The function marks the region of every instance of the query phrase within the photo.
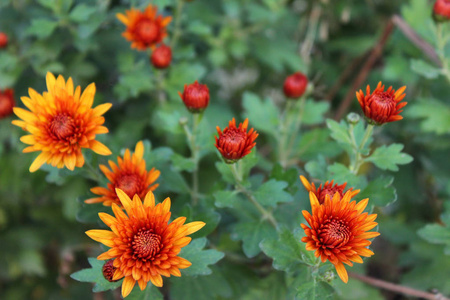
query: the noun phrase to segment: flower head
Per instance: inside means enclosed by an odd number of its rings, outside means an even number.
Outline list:
[[[137,9],[132,8],[126,11],[125,15],[119,12],[116,16],[127,27],[125,32],[122,34],[126,39],[132,43],[130,48],[135,48],[139,50],[144,50],[148,48],[154,49],[156,45],[162,41],[167,34],[166,31],[166,27],[171,21],[171,17],[164,17],[160,15],[157,15],[157,6],[148,5],[143,12]]]
[[[14,95],[14,91],[11,89],[6,89],[3,91],[0,90],[0,119],[8,116],[13,113],[13,107],[15,106]]]
[[[366,94],[361,90],[355,94],[361,107],[368,121],[369,122],[378,125],[384,124],[384,123],[397,121],[403,119],[403,117],[399,115],[402,111],[401,109],[408,103],[406,102],[399,103],[401,102],[405,96],[404,92],[407,86],[402,87],[396,91],[390,87],[384,92],[385,87],[380,80],[374,92],[370,93],[370,86],[367,84]]]
[[[306,76],[302,73],[298,72],[295,73],[287,77],[284,83],[283,89],[286,97],[295,99],[301,97],[305,92],[308,84],[308,80]]]
[[[103,264],[102,271],[104,278],[110,282],[115,282],[119,280],[113,280],[113,278],[114,274],[117,269],[113,264],[114,260],[110,259],[112,260],[108,260],[104,265]]]
[[[345,195],[344,190],[347,184],[346,181],[343,185],[334,184],[334,180],[330,181],[326,181],[325,184],[321,184],[317,189],[313,181],[310,183],[305,177],[301,175],[300,178],[301,181],[307,191],[314,193],[320,204],[324,204],[326,197],[332,198],[336,192],[342,197]],[[351,188],[347,191],[350,192],[350,198],[352,198],[360,192],[360,190],[354,190]]]
[[[8,44],[8,38],[7,34],[3,33],[5,32],[0,32],[0,49],[5,48]]]
[[[192,222],[185,225],[186,217],[180,217],[169,223],[171,214],[170,209],[171,203],[169,198],[165,199],[162,203],[155,205],[155,199],[152,192],[148,192],[143,202],[136,194],[132,201],[122,190],[116,189],[117,194],[126,212],[122,211],[119,206],[113,203],[112,207],[115,217],[105,213],[98,213],[101,220],[112,230],[90,230],[86,232],[89,237],[111,248],[96,258],[100,260],[114,259],[113,266],[116,268],[112,280],[118,280],[124,277],[122,285],[122,296],[126,297],[131,291],[137,282],[142,291],[150,280],[156,287],[161,287],[163,283],[161,275],[168,277],[172,276],[181,276],[180,270],[189,267],[191,263],[178,255],[182,248],[190,243],[191,238],[187,236],[201,229],[206,224],[202,222]]]
[[[450,0],[436,0],[436,1],[433,7],[433,17],[436,21],[441,22],[450,21]]]
[[[184,93],[178,92],[180,97],[187,108],[190,112],[196,113],[201,112],[208,106],[210,97],[209,92],[207,85],[203,84],[199,84],[197,80],[194,83],[184,86]]]
[[[15,120],[11,122],[31,134],[21,137],[21,141],[29,146],[22,151],[26,153],[37,151],[41,151],[30,167],[30,172],[37,171],[45,162],[62,169],[65,165],[69,170],[84,166],[84,159],[81,148],[89,148],[101,155],[110,155],[111,151],[103,144],[95,140],[96,135],[107,133],[108,129],[102,125],[105,120],[102,116],[112,105],[108,103],[102,104],[94,108],[92,106],[96,89],[94,83],[90,84],[81,95],[80,85],[75,90],[71,77],[66,82],[60,74],[56,80],[53,74],[47,72],[46,81],[48,91],[41,94],[30,88],[28,97],[21,97],[22,102],[30,111],[15,106],[14,112],[21,120]]]
[[[151,55],[150,59],[152,64],[155,68],[162,69],[166,68],[170,65],[172,58],[172,52],[170,47],[166,45],[162,44],[155,49]]]
[[[219,137],[215,137],[216,143],[215,145],[227,163],[233,163],[238,160],[242,158],[251,152],[252,148],[256,145],[255,141],[259,134],[252,128],[247,133],[248,123],[248,117],[244,122],[239,124],[239,127],[236,127],[236,123],[234,117],[229,123],[228,127],[224,128],[223,133],[218,126],[216,127]]]
[[[312,210],[312,214],[305,210],[301,212],[309,225],[301,224],[301,226],[307,235],[300,240],[306,243],[306,249],[310,251],[315,251],[315,256],[320,257],[322,262],[329,260],[335,267],[338,274],[342,281],[348,283],[348,275],[343,263],[352,266],[352,262],[363,263],[361,256],[369,257],[375,254],[367,248],[372,243],[368,239],[378,236],[379,232],[366,232],[378,225],[375,221],[377,214],[362,213],[368,203],[368,199],[364,199],[358,203],[355,201],[350,202],[351,196],[351,191],[349,191],[341,198],[340,193],[335,193],[333,198],[326,197],[325,202],[320,204],[315,194],[311,191],[309,194]]]
[[[121,207],[121,203],[115,191],[116,187],[120,189],[131,198],[137,195],[142,198],[150,191],[154,191],[159,185],[154,183],[159,176],[161,172],[153,168],[149,171],[146,170],[146,163],[143,158],[144,148],[142,141],[141,141],[136,144],[135,151],[131,156],[129,149],[126,149],[124,157],[117,157],[118,165],[111,161],[108,162],[111,169],[104,165],[100,165],[100,168],[110,182],[107,184],[107,188],[101,187],[95,187],[91,189],[92,193],[102,196],[85,200],[86,203],[102,203],[106,206],[110,206],[114,203]]]

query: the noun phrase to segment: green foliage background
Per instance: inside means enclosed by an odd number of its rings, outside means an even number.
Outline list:
[[[160,291],[153,287],[141,293],[136,290],[126,299],[162,299],[162,293],[177,299],[394,299],[395,294],[378,290],[353,279],[346,285],[338,280],[328,281],[330,264],[313,269],[313,253],[304,250],[301,209],[310,210],[308,196],[298,178],[300,174],[323,181],[332,180],[362,189],[357,199],[370,197],[370,206],[378,216],[380,236],[373,243],[374,257],[348,270],[423,290],[435,289],[449,296],[450,242],[450,98],[450,44],[444,41],[450,30],[445,24],[439,32],[431,17],[432,4],[423,0],[308,1],[304,0],[194,0],[116,1],[108,0],[1,0],[0,5],[0,31],[8,33],[10,44],[0,51],[0,89],[14,88],[17,104],[30,87],[41,93],[45,88],[45,75],[48,71],[70,77],[84,89],[92,81],[98,86],[94,104],[112,102],[113,107],[105,116],[109,134],[99,137],[114,153],[108,159],[85,151],[86,159],[94,166],[120,155],[125,148],[133,149],[137,141],[146,139],[146,164],[161,170],[160,186],[155,192],[158,201],[170,196],[173,202],[173,215],[206,222],[207,226],[194,235],[195,240],[183,252],[194,263],[180,278],[164,279],[165,288]],[[102,227],[96,212],[111,210],[100,205],[86,205],[82,201],[92,196],[88,188],[106,184],[106,179],[97,172],[59,170],[46,166],[32,175],[27,170],[36,155],[20,153],[25,146],[18,139],[24,132],[11,124],[12,117],[0,121],[0,299],[93,299],[92,285],[74,280],[69,275],[82,269],[102,267],[94,258],[103,250],[83,233],[87,230]],[[368,84],[373,87],[381,80],[388,86],[407,86],[404,120],[375,129],[374,135],[358,152],[353,152],[351,134],[355,136],[356,147],[363,140],[364,122],[353,125],[343,120],[337,122],[332,120],[346,95],[359,71],[393,15],[398,15],[431,47],[441,65],[431,56],[415,46],[401,30],[395,28],[361,88]],[[121,35],[124,27],[114,15],[132,7],[143,8],[150,3],[159,6],[159,12],[176,18],[169,27],[169,37],[177,36],[173,49],[174,60],[167,72],[152,69],[147,53],[135,51]],[[223,128],[233,116],[240,121],[247,117],[258,132],[257,148],[242,161],[242,188],[237,187],[229,168],[221,161],[214,146],[215,126]],[[196,80],[207,84],[211,93],[211,102],[198,126],[197,141],[200,148],[200,206],[191,206],[191,175],[196,166],[179,120],[192,118],[177,95],[184,85]],[[314,88],[302,108],[297,102],[292,109],[303,109],[302,130],[283,125],[284,97],[281,90],[285,77],[296,71],[306,73]],[[281,225],[275,230],[244,197],[243,189],[249,189],[259,203],[272,213]],[[112,288],[95,273],[84,270],[73,278],[96,283],[95,292]],[[280,129],[290,134],[293,146],[284,161],[280,161]],[[347,166],[359,156],[371,154],[356,174]],[[355,97],[348,111],[361,112]],[[353,64],[357,65],[340,84],[341,76]],[[100,300],[118,297],[112,292],[105,292]],[[332,99],[326,99],[337,82],[338,90]],[[176,33],[177,17],[181,30]],[[316,275],[324,281],[310,280]]]

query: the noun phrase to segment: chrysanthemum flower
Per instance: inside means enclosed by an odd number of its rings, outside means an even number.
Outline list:
[[[190,243],[191,238],[187,236],[201,229],[205,224],[204,222],[192,222],[184,225],[186,217],[180,217],[169,223],[171,214],[170,209],[171,203],[168,197],[162,203],[155,205],[155,199],[153,193],[148,191],[143,203],[137,194],[131,200],[122,190],[116,189],[117,194],[125,210],[126,214],[114,202],[112,207],[115,217],[105,213],[98,213],[101,220],[112,230],[90,230],[85,233],[93,239],[111,248],[96,258],[100,260],[114,259],[113,266],[117,268],[114,273],[112,280],[124,279],[122,286],[122,296],[125,297],[131,292],[136,282],[143,291],[150,280],[156,287],[161,287],[163,283],[161,275],[168,277],[172,276],[181,276],[180,270],[188,267],[192,264],[185,259],[177,256],[183,247]]]
[[[130,155],[130,150],[126,149],[123,159],[120,155],[117,159],[119,165],[116,165],[112,160],[108,161],[111,171],[106,165],[100,165],[100,169],[110,181],[107,185],[108,188],[100,187],[95,187],[91,189],[92,193],[102,196],[85,200],[86,203],[97,203],[101,202],[106,206],[110,206],[114,203],[120,206],[122,205],[115,191],[117,187],[122,190],[131,198],[136,194],[142,199],[149,191],[154,191],[158,186],[158,184],[153,184],[160,175],[160,171],[153,168],[149,171],[146,170],[146,163],[143,158],[144,148],[142,141],[139,141],[136,146],[134,154]]]
[[[166,45],[163,44],[159,46],[151,53],[150,60],[153,66],[158,69],[163,69],[167,68],[170,64],[172,60],[172,52],[170,47]]]
[[[334,184],[334,180],[330,181],[326,181],[325,184],[321,184],[317,189],[313,181],[310,183],[304,176],[300,175],[300,179],[305,188],[309,192],[314,193],[320,204],[323,204],[327,196],[332,198],[336,192],[342,197],[345,195],[344,190],[347,184],[346,181],[343,185]],[[350,198],[352,198],[360,192],[360,190],[354,190],[351,188],[347,191],[350,192]]]
[[[252,148],[256,145],[255,141],[259,134],[252,128],[247,133],[248,123],[248,117],[244,122],[239,124],[239,127],[236,127],[236,123],[234,117],[229,123],[228,127],[224,128],[223,133],[220,128],[221,127],[216,127],[219,137],[215,137],[216,143],[215,145],[227,163],[232,163],[242,158],[251,152]]]
[[[114,274],[117,269],[113,264],[114,260],[112,259],[110,260],[109,260],[103,265],[102,270],[102,271],[104,278],[110,282],[115,282],[119,280],[113,280],[113,278]]]
[[[369,257],[375,254],[367,248],[372,243],[368,239],[378,236],[379,232],[366,232],[378,225],[375,221],[377,214],[362,213],[368,203],[368,199],[361,200],[358,204],[354,201],[350,202],[351,196],[351,191],[349,191],[342,197],[336,192],[332,198],[326,197],[325,202],[321,205],[313,192],[309,193],[312,210],[312,216],[307,210],[301,211],[309,225],[301,224],[301,226],[307,235],[300,240],[306,243],[306,249],[310,251],[315,251],[315,256],[320,257],[322,262],[329,260],[335,267],[338,274],[342,281],[348,283],[348,275],[343,263],[352,266],[353,262],[360,263],[364,262],[360,256]]]
[[[178,93],[183,102],[188,110],[193,113],[199,113],[205,110],[209,103],[210,97],[209,90],[206,84],[201,84],[196,80],[194,83],[184,86],[184,90],[183,93],[179,92]]]
[[[162,41],[167,34],[166,30],[166,26],[170,23],[172,18],[170,16],[166,17],[157,14],[157,6],[148,5],[144,12],[137,9],[132,8],[126,11],[126,15],[119,13],[115,16],[127,27],[125,32],[122,34],[126,39],[132,43],[130,48],[135,48],[139,50],[144,50],[148,48],[154,49],[156,45]]]
[[[436,0],[434,5],[433,8],[433,17],[436,21],[441,22],[450,21],[450,0]]]
[[[70,170],[84,165],[84,159],[81,148],[89,148],[101,155],[110,155],[111,151],[103,144],[95,140],[96,135],[107,133],[108,129],[102,125],[106,119],[101,116],[113,106],[109,103],[102,104],[94,108],[92,106],[96,89],[94,83],[90,84],[81,95],[80,85],[75,90],[71,77],[66,82],[60,74],[57,79],[49,72],[46,77],[47,91],[40,95],[34,89],[29,89],[29,97],[21,97],[22,102],[30,111],[15,106],[14,112],[21,120],[13,120],[13,124],[32,134],[21,137],[22,142],[31,146],[24,149],[25,153],[37,151],[41,151],[30,167],[30,172],[36,171],[45,163],[61,168],[65,166]]]
[[[405,96],[404,92],[407,86],[402,87],[396,91],[390,87],[384,92],[385,87],[380,81],[372,94],[370,91],[370,86],[367,84],[366,94],[361,90],[355,94],[361,107],[368,121],[373,124],[380,125],[389,122],[397,121],[403,119],[403,117],[399,115],[402,111],[401,109],[408,103],[406,102],[399,103],[401,102]]]
[[[286,97],[294,99],[301,97],[305,92],[307,88],[308,83],[308,79],[304,74],[300,72],[296,72],[286,78],[283,86],[283,90]]]
[[[3,91],[0,90],[0,119],[8,116],[13,113],[13,107],[15,106],[14,95],[14,91],[11,89],[6,89]]]

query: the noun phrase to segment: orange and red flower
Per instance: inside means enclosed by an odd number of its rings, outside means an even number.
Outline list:
[[[116,268],[112,280],[118,280],[124,277],[122,285],[122,296],[127,297],[137,282],[142,291],[150,280],[156,287],[160,287],[164,284],[161,275],[168,277],[172,276],[181,276],[180,269],[184,269],[192,265],[189,261],[178,256],[182,248],[190,243],[191,238],[187,236],[201,229],[206,224],[202,222],[192,222],[185,225],[186,217],[180,217],[169,223],[171,214],[170,209],[171,203],[168,197],[162,203],[155,205],[155,199],[152,192],[148,192],[143,202],[136,194],[132,201],[122,190],[116,189],[117,195],[126,211],[126,215],[117,204],[113,203],[112,207],[115,217],[105,213],[98,213],[101,220],[112,230],[90,230],[86,232],[89,237],[111,248],[96,258],[100,260],[114,259],[113,266]]]
[[[183,102],[188,110],[194,113],[199,113],[206,109],[209,103],[210,97],[208,88],[206,84],[201,84],[196,80],[194,83],[184,86],[184,90],[183,93],[179,92],[178,93]]]
[[[21,97],[22,102],[30,111],[15,106],[14,112],[21,120],[13,120],[13,124],[30,133],[30,135],[22,136],[20,140],[24,143],[30,145],[22,151],[26,153],[37,151],[41,151],[30,167],[30,172],[36,171],[45,163],[61,168],[65,166],[70,170],[84,165],[84,159],[81,148],[89,148],[101,155],[110,155],[111,151],[106,146],[95,139],[96,135],[107,133],[108,129],[102,125],[105,120],[102,116],[113,105],[106,103],[92,108],[94,97],[96,91],[95,84],[91,83],[81,95],[80,85],[75,90],[71,77],[66,82],[60,74],[57,79],[49,72],[46,77],[48,91],[41,94],[30,88],[28,97]]]
[[[167,68],[170,64],[172,60],[172,52],[170,47],[164,44],[163,44],[159,46],[151,53],[150,60],[153,66],[158,69],[163,69]]]
[[[132,8],[126,11],[126,15],[119,13],[115,16],[127,27],[125,31],[122,35],[129,41],[132,43],[130,48],[135,48],[139,50],[145,50],[148,48],[154,49],[156,45],[162,41],[167,36],[166,27],[171,21],[171,16],[165,17],[157,14],[157,6],[148,5],[143,12],[137,9]]]
[[[215,137],[216,143],[215,145],[227,163],[232,163],[242,158],[251,152],[252,148],[256,145],[255,141],[259,134],[252,128],[247,132],[248,124],[248,117],[244,122],[239,124],[239,127],[236,127],[236,123],[234,117],[229,123],[228,127],[224,128],[223,133],[218,126],[216,127],[219,137]]]
[[[300,72],[296,72],[286,78],[283,86],[283,90],[286,97],[294,99],[301,97],[305,92],[307,88],[308,83],[308,79],[304,74]]]
[[[14,91],[11,89],[6,89],[3,91],[0,90],[0,119],[8,116],[12,114],[13,112],[13,107],[15,106],[14,95]]]
[[[436,0],[434,5],[433,8],[433,16],[435,20],[439,22],[450,21],[450,0]]]
[[[347,191],[342,198],[338,192],[334,194],[333,198],[326,197],[324,203],[320,204],[315,194],[311,191],[309,194],[312,210],[312,214],[305,210],[301,211],[309,226],[301,223],[301,226],[307,235],[300,240],[306,243],[306,249],[309,251],[315,251],[315,256],[320,257],[322,262],[330,261],[334,265],[339,276],[343,282],[348,283],[348,275],[343,263],[352,266],[353,262],[360,263],[364,262],[360,256],[369,257],[375,254],[367,248],[371,243],[370,239],[379,235],[379,232],[367,232],[378,225],[374,221],[378,215],[363,213],[369,199],[362,200],[358,203],[355,201],[350,202],[351,198],[351,191]]]
[[[117,157],[118,165],[116,165],[112,160],[108,161],[111,171],[106,165],[100,165],[100,168],[110,182],[107,184],[107,188],[101,187],[95,187],[91,189],[92,193],[102,196],[85,200],[86,203],[103,203],[104,206],[110,206],[114,203],[120,206],[122,205],[115,191],[117,187],[122,190],[131,198],[137,195],[142,198],[150,191],[154,191],[158,186],[158,184],[153,184],[160,175],[160,171],[153,168],[149,171],[146,170],[146,163],[143,158],[144,148],[142,141],[141,141],[136,144],[135,151],[131,156],[129,149],[126,149],[124,157]]]
[[[323,204],[327,196],[328,197],[332,198],[335,193],[339,193],[340,197],[344,197],[344,190],[347,184],[346,181],[343,185],[334,184],[334,180],[330,181],[326,181],[325,184],[321,184],[317,189],[313,181],[310,183],[304,176],[300,175],[300,179],[302,183],[308,192],[314,193],[320,204]],[[350,192],[350,198],[352,198],[360,192],[360,190],[354,190],[351,188],[346,192]]]
[[[389,122],[397,121],[403,119],[403,117],[399,115],[403,110],[401,110],[408,102],[401,102],[405,96],[404,92],[406,88],[406,86],[401,87],[396,91],[390,87],[384,92],[385,87],[380,80],[376,88],[371,94],[369,85],[367,85],[366,94],[361,90],[355,94],[361,107],[368,121],[373,124],[380,125]]]

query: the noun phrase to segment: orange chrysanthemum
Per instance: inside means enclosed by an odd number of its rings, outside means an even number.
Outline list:
[[[153,184],[160,175],[160,172],[154,168],[147,172],[146,167],[146,163],[143,158],[144,148],[142,141],[139,141],[136,146],[134,154],[130,155],[130,150],[126,149],[125,154],[123,158],[119,157],[117,158],[118,164],[117,166],[113,161],[108,161],[111,168],[111,171],[106,165],[100,165],[100,168],[111,183],[106,184],[108,188],[100,187],[95,187],[91,189],[92,193],[102,196],[85,200],[86,203],[97,203],[101,202],[106,206],[111,206],[113,202],[121,207],[121,203],[114,189],[118,188],[122,190],[131,198],[136,194],[142,199],[149,191],[154,191],[158,186],[158,184]]]
[[[132,8],[126,11],[126,15],[119,13],[116,16],[123,24],[127,26],[126,31],[122,34],[126,39],[132,43],[130,48],[135,48],[139,50],[144,50],[148,48],[154,49],[156,45],[162,41],[167,36],[166,27],[171,21],[171,16],[165,17],[157,14],[157,6],[148,5],[144,12],[137,9]]]
[[[14,90],[10,89],[5,89],[4,91],[0,90],[0,119],[3,118],[7,117],[13,113],[13,107],[15,106],[14,95]]]
[[[399,114],[403,111],[402,108],[407,105],[407,102],[400,103],[405,97],[404,93],[406,86],[402,87],[396,91],[390,87],[384,92],[385,87],[380,80],[374,92],[370,94],[370,86],[367,84],[366,94],[361,90],[355,94],[361,107],[368,121],[369,122],[378,125],[384,124],[384,123],[397,121],[403,119]]]
[[[70,170],[84,165],[84,159],[81,148],[89,148],[101,155],[110,155],[111,151],[103,144],[95,140],[96,135],[107,133],[108,129],[102,125],[106,119],[101,116],[113,106],[109,103],[102,104],[94,108],[92,106],[96,89],[94,83],[90,84],[81,95],[80,85],[75,90],[71,77],[66,82],[60,74],[57,79],[49,72],[46,77],[48,91],[41,94],[30,88],[28,97],[21,97],[22,102],[30,111],[15,106],[14,112],[21,120],[13,120],[13,124],[32,134],[21,137],[20,141],[31,146],[24,149],[25,153],[37,151],[42,151],[30,167],[30,172],[36,171],[45,163],[61,168],[65,166]]]
[[[367,248],[372,243],[368,239],[378,236],[379,232],[366,232],[378,225],[374,221],[378,215],[374,214],[362,213],[368,203],[368,199],[361,200],[357,205],[355,201],[350,202],[351,198],[351,191],[347,191],[341,199],[340,193],[335,193],[333,198],[326,197],[325,202],[321,205],[313,192],[309,193],[312,210],[312,216],[307,210],[301,211],[309,225],[301,224],[301,226],[307,235],[300,240],[306,243],[306,249],[310,251],[315,251],[315,256],[320,257],[322,262],[329,260],[335,267],[338,274],[342,281],[348,283],[348,275],[343,263],[352,266],[352,262],[363,263],[361,256],[369,257],[375,254]]]
[[[313,192],[317,198],[320,204],[323,204],[327,196],[332,198],[336,192],[342,197],[345,195],[344,190],[347,184],[346,182],[341,185],[335,184],[333,179],[330,183],[328,180],[325,184],[321,184],[317,189],[313,182],[310,183],[304,176],[300,175],[300,179],[302,183],[308,192]],[[350,198],[352,198],[360,192],[360,190],[354,190],[351,188],[347,191],[350,192]]]
[[[126,297],[131,291],[137,281],[141,290],[145,289],[146,285],[150,280],[156,287],[161,287],[163,283],[161,275],[168,277],[172,276],[181,276],[180,270],[188,267],[192,264],[185,259],[177,256],[183,247],[190,243],[191,238],[187,236],[201,229],[205,224],[204,222],[192,222],[184,225],[186,217],[180,217],[169,223],[171,214],[170,209],[171,203],[168,197],[162,203],[155,205],[154,193],[150,192],[145,196],[144,203],[136,194],[132,201],[122,190],[116,189],[117,194],[127,214],[123,212],[119,206],[113,203],[112,207],[115,217],[105,213],[98,213],[101,220],[113,231],[105,230],[90,230],[85,233],[93,239],[111,248],[96,258],[100,260],[114,259],[113,266],[116,268],[112,280],[117,280],[125,277],[122,286],[122,296]]]
[[[224,128],[223,133],[220,128],[221,127],[216,127],[219,137],[215,137],[216,143],[215,145],[227,163],[232,163],[242,158],[251,152],[251,149],[256,145],[255,141],[259,134],[252,128],[247,132],[248,124],[248,117],[244,122],[239,124],[239,127],[236,127],[236,123],[234,117],[229,123],[228,127]]]

